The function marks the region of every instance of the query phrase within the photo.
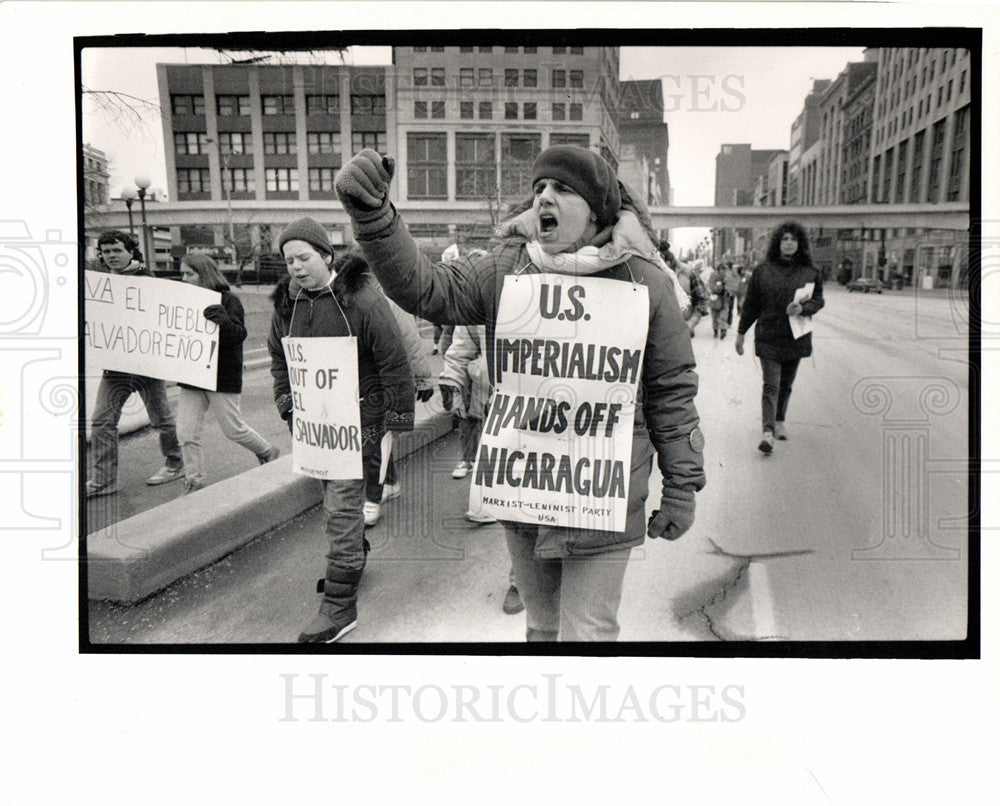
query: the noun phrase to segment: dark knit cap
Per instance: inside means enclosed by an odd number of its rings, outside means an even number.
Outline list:
[[[328,235],[321,225],[312,218],[304,217],[289,224],[281,233],[278,240],[278,247],[279,251],[283,250],[283,246],[289,241],[296,240],[307,242],[320,252],[330,255],[334,254]]]
[[[600,223],[607,224],[615,219],[615,214],[621,209],[621,198],[617,176],[609,163],[599,155],[580,146],[558,145],[544,150],[536,159],[532,168],[532,184],[543,178],[555,179],[570,187],[585,199]]]

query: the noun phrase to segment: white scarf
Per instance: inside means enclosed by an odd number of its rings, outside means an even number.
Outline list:
[[[650,259],[637,251],[622,248],[610,241],[602,247],[588,245],[572,253],[563,252],[554,254],[544,252],[539,241],[528,241],[525,245],[532,263],[544,272],[573,275],[591,275],[613,267],[626,261],[631,254]],[[654,249],[654,261],[666,275],[673,288],[681,311],[685,310],[690,304],[690,299],[681,286],[675,274],[662,260]]]

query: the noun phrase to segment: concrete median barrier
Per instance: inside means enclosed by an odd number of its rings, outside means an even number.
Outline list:
[[[108,526],[86,537],[88,598],[132,604],[213,563],[247,543],[319,504],[322,498],[319,481],[292,473],[290,454],[279,459]],[[393,451],[399,460],[451,432],[454,420],[450,413],[436,413],[418,421],[412,433],[397,435]]]

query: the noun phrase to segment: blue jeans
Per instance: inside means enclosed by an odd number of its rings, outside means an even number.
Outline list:
[[[791,391],[799,363],[799,359],[795,359],[781,362],[771,359],[761,358],[761,364],[763,376],[762,409],[762,430],[774,432],[775,421],[784,422]]]
[[[616,641],[620,630],[617,619],[626,568],[631,549],[627,548],[591,555],[539,560],[534,557],[534,551],[537,527],[527,524],[504,523],[516,584],[526,611],[527,641]]]
[[[111,484],[117,480],[118,462],[118,426],[123,407],[131,393],[138,392],[144,403],[151,424],[159,433],[160,448],[168,467],[175,469],[183,466],[181,450],[177,435],[174,416],[170,409],[164,381],[153,378],[114,371],[105,370],[100,383],[93,415],[90,448],[93,463],[92,480],[101,485]]]

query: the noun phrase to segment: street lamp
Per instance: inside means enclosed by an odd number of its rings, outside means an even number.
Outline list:
[[[145,199],[147,191],[151,184],[151,179],[145,175],[138,175],[134,180],[138,190],[138,196],[140,201],[143,232],[143,249],[147,263],[151,271],[155,272],[155,255],[149,248],[149,234],[146,216]]]
[[[128,212],[129,230],[130,235],[134,237],[134,229],[132,215],[132,205],[137,197],[136,191],[132,188],[126,187],[121,190],[120,197],[125,203]]]

